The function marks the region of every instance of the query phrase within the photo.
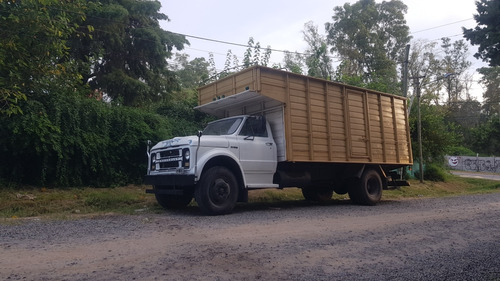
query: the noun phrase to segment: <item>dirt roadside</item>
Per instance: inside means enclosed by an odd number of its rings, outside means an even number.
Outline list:
[[[384,201],[376,207],[354,206],[341,201],[319,206],[292,206],[288,204],[237,208],[234,214],[216,217],[201,216],[196,209],[157,215],[113,216],[67,221],[35,221],[9,225],[0,225],[0,280],[348,280],[500,280],[500,193],[485,195],[398,201]]]
[[[472,178],[487,179],[491,180],[500,181],[500,174],[496,173],[478,172],[462,171],[454,170],[449,171],[454,175],[460,176],[461,177]]]

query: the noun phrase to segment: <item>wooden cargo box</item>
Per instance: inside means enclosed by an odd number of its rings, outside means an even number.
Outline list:
[[[296,74],[265,67],[255,66],[199,88],[199,110],[221,117],[226,117],[244,114],[264,114],[273,128],[273,135],[278,147],[278,161],[356,163],[389,164],[399,166],[412,164],[412,157],[406,98],[389,94]]]

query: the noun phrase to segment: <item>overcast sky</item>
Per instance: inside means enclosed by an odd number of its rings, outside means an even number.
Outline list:
[[[162,12],[170,18],[170,22],[163,21],[161,25],[163,29],[178,33],[222,41],[243,44],[247,44],[250,36],[264,48],[269,45],[272,49],[304,52],[308,46],[303,39],[304,24],[311,21],[319,27],[320,32],[324,35],[324,24],[332,21],[334,7],[341,6],[346,2],[353,3],[357,1],[333,0],[310,0],[306,1],[288,0],[254,0],[250,1],[218,0],[209,1],[205,0],[159,0],[162,4]],[[452,41],[463,39],[461,27],[471,28],[476,26],[473,16],[476,12],[475,0],[402,0],[408,7],[408,11],[405,17],[410,28],[410,32],[414,39],[436,40],[443,37],[450,37]],[[188,53],[191,59],[198,57],[208,57],[210,52],[214,54],[215,60],[218,68],[223,68],[227,51],[231,49],[239,58],[241,63],[246,48],[187,37],[191,44],[183,52]],[[471,74],[477,68],[487,65],[471,57],[478,48],[470,47],[471,60],[473,64]],[[271,56],[271,64],[282,62],[283,54],[279,52],[273,52]],[[480,86],[475,85],[475,91],[480,92]],[[376,0],[377,3],[383,2]]]

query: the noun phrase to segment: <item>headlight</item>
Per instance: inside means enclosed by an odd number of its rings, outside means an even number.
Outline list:
[[[182,163],[182,167],[185,169],[189,169],[190,165],[190,160],[189,162],[190,156],[190,150],[188,148],[184,148],[182,151],[183,159]]]

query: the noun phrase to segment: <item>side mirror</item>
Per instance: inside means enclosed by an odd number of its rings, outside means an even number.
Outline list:
[[[150,156],[150,152],[151,140],[148,140],[147,143],[147,153],[146,153],[149,158]]]

